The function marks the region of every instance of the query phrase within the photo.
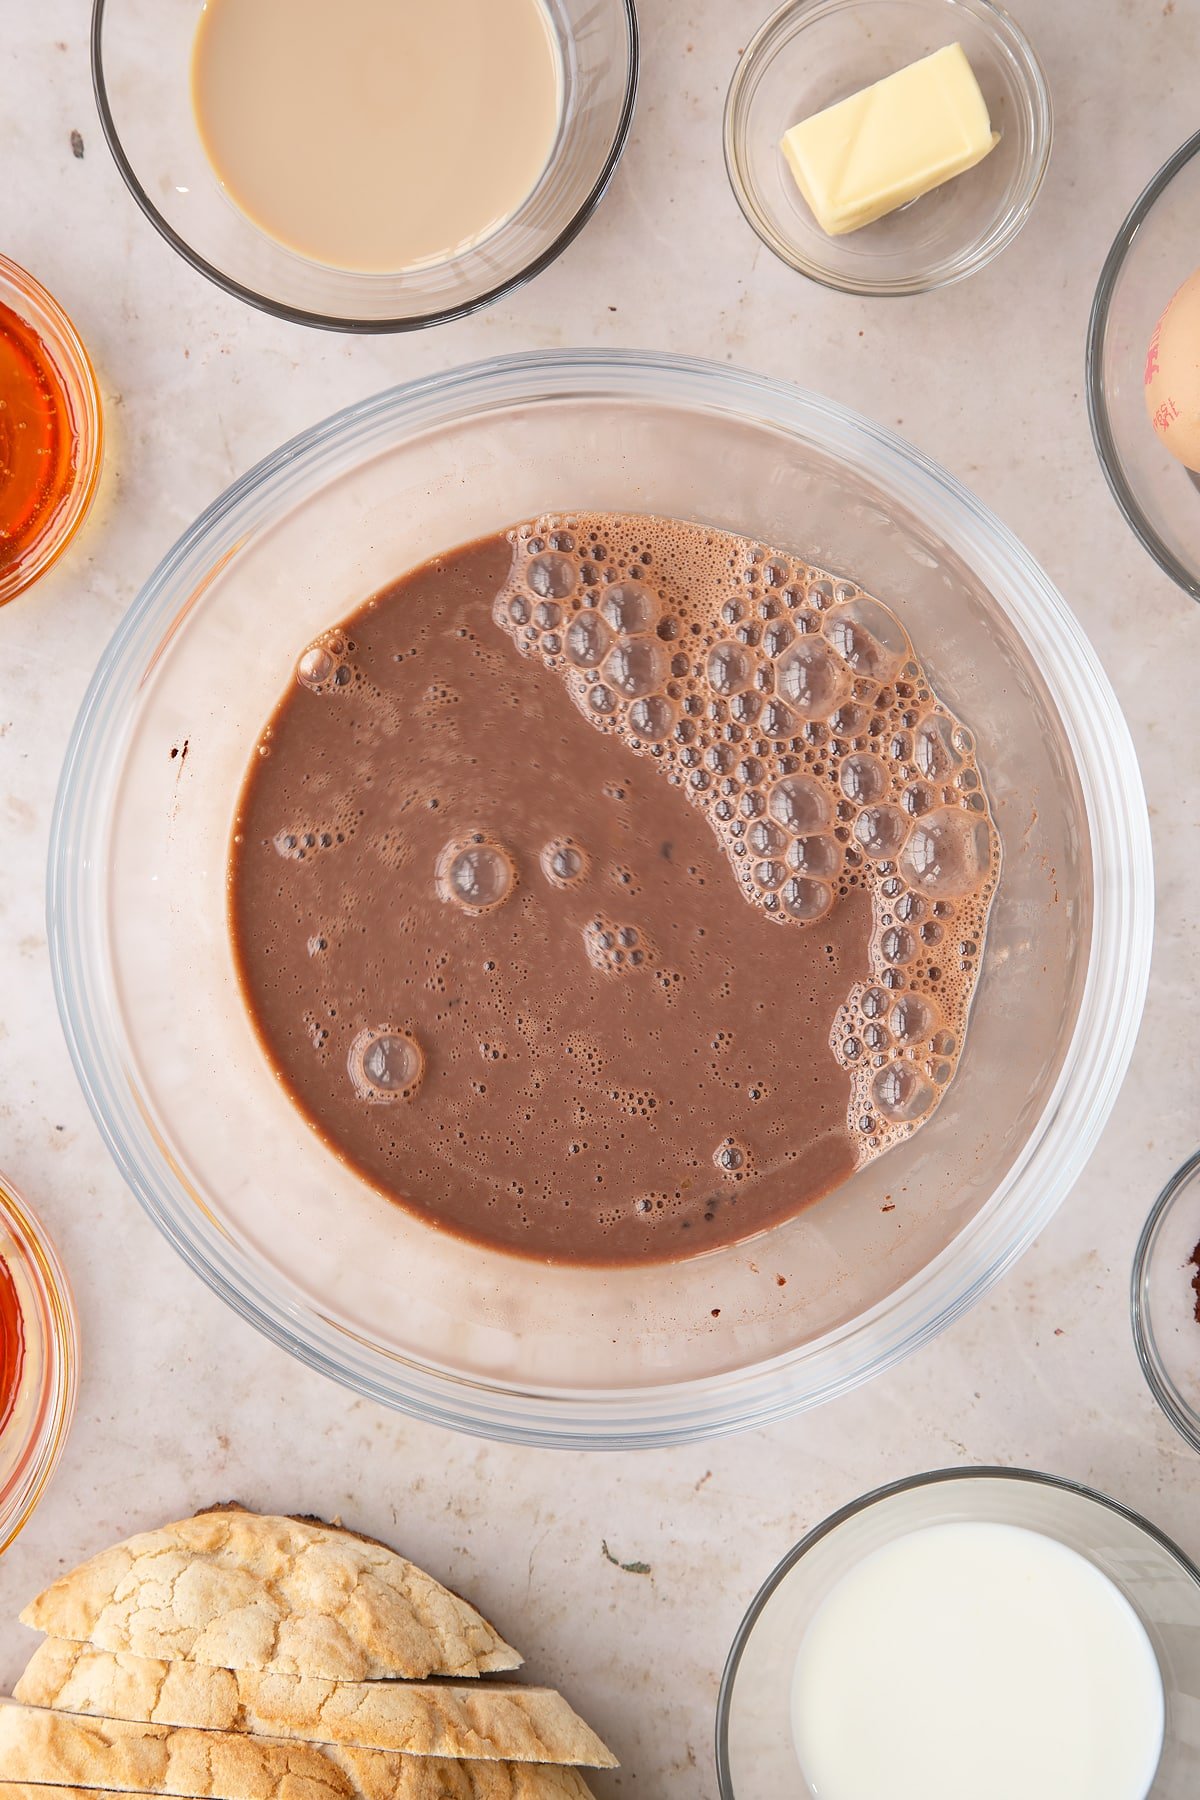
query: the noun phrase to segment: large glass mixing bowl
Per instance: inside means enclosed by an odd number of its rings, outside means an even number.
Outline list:
[[[582,1447],[667,1443],[760,1423],[826,1400],[892,1363],[971,1305],[1012,1262],[1068,1192],[1096,1141],[1126,1067],[1142,1006],[1151,938],[1151,853],[1145,806],[1128,730],[1081,628],[1027,553],[965,490],[897,438],[825,400],[776,381],[693,360],[644,353],[520,354],[410,383],[348,409],[286,445],[223,494],[185,534],[144,587],[103,658],[80,714],[63,772],[50,852],[49,925],[59,1005],[77,1070],[104,1136],[135,1194],[185,1258],[239,1312],[296,1355],[367,1395],[445,1424],[511,1440]],[[684,1262],[622,1270],[549,1266],[464,1244],[392,1206],[317,1141],[270,1072],[239,996],[224,913],[226,856],[236,796],[259,734],[304,644],[370,593],[426,557],[543,510],[653,511],[755,535],[851,577],[899,608],[945,701],[975,730],[1005,859],[964,1054],[950,1092],[922,1132],[769,1235]]]

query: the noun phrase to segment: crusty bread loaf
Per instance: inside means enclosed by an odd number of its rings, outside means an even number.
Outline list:
[[[315,1522],[222,1508],[136,1536],[100,1554],[52,1584],[21,1613],[22,1622],[56,1637],[141,1656],[349,1681],[396,1677],[422,1679],[433,1674],[465,1677],[517,1668],[522,1659],[473,1608],[398,1554],[366,1538]]]
[[[214,1800],[461,1800],[590,1800],[588,1788],[574,1769],[542,1764],[408,1756],[394,1752],[312,1744],[232,1733],[115,1721],[9,1704],[0,1704],[0,1800],[60,1800],[63,1787]],[[11,1792],[20,1783],[45,1789],[44,1797]]]
[[[523,1764],[458,1762],[435,1759],[416,1759],[403,1785],[394,1789],[394,1800],[592,1800],[589,1791],[573,1770]],[[0,1780],[0,1800],[146,1800],[139,1790],[87,1788],[72,1784],[54,1785]],[[293,1800],[301,1790],[286,1786],[281,1791],[281,1800]]]
[[[117,1719],[376,1748],[416,1755],[544,1762],[596,1767],[616,1765],[600,1739],[555,1691],[492,1681],[457,1683],[374,1682],[337,1683],[322,1679],[141,1658],[50,1638],[39,1646],[13,1692],[26,1705]]]

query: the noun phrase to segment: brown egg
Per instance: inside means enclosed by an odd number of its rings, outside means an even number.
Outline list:
[[[1166,448],[1189,469],[1200,473],[1200,269],[1185,281],[1166,306],[1156,326],[1148,348],[1144,375],[1146,407],[1153,427]]]

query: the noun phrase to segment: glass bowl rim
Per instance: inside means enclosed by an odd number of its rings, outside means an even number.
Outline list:
[[[878,1486],[837,1509],[804,1535],[782,1558],[760,1586],[739,1625],[724,1668],[718,1696],[716,1723],[716,1760],[720,1800],[737,1800],[729,1764],[728,1733],[733,1694],[740,1663],[759,1619],[781,1584],[809,1551],[851,1519],[877,1505],[899,1495],[933,1486],[980,1480],[1001,1480],[1050,1489],[1095,1502],[1134,1526],[1166,1552],[1199,1587],[1200,1570],[1167,1534],[1142,1514],[1085,1483],[1039,1471],[995,1465],[970,1465],[960,1468],[944,1468],[907,1477]]]
[[[288,1352],[368,1397],[444,1425],[511,1442],[572,1448],[629,1448],[704,1439],[779,1418],[846,1391],[893,1363],[955,1319],[1008,1268],[1050,1217],[1081,1170],[1123,1078],[1142,1011],[1152,935],[1152,856],[1145,803],[1127,726],[1095,653],[1053,585],[1017,539],[955,479],[897,436],[835,403],[774,378],[658,351],[526,351],[417,378],[342,409],[267,456],[204,509],[148,578],[101,658],[81,707],[65,758],[52,821],[48,866],[47,927],[56,999],[71,1058],[101,1134],[135,1196],[178,1251],[225,1301]],[[945,1252],[884,1300],[818,1341],[734,1370],[656,1387],[565,1390],[483,1380],[379,1351],[329,1322],[271,1271],[260,1267],[170,1189],[170,1168],[123,1085],[122,1069],[92,1004],[88,956],[80,941],[91,865],[86,839],[102,803],[89,807],[93,789],[118,751],[125,713],[147,656],[216,553],[265,516],[344,446],[361,446],[381,424],[394,434],[460,424],[497,407],[585,394],[728,414],[815,443],[842,464],[869,455],[871,474],[963,554],[1021,628],[1061,713],[1087,810],[1095,883],[1089,964],[1077,1024],[1053,1090],[1002,1183]],[[795,1370],[816,1362],[823,1379],[798,1383]]]
[[[22,1249],[27,1273],[37,1288],[50,1322],[50,1337],[41,1387],[47,1411],[40,1431],[26,1441],[17,1469],[25,1471],[14,1509],[7,1518],[0,1517],[0,1556],[15,1541],[36,1507],[59,1462],[73,1420],[77,1400],[80,1345],[78,1317],[71,1284],[53,1242],[12,1183],[0,1173],[0,1216]]]
[[[5,605],[27,591],[60,559],[84,522],[96,496],[103,461],[104,441],[103,409],[97,376],[90,356],[70,316],[56,298],[22,265],[0,252],[0,282],[7,282],[21,298],[20,317],[45,341],[46,334],[60,341],[66,357],[56,354],[56,345],[48,342],[45,347],[73,405],[78,433],[78,455],[75,473],[51,529],[34,541],[27,555],[0,572],[0,605]]]
[[[519,269],[489,289],[459,303],[412,316],[377,319],[352,318],[307,310],[270,298],[234,279],[198,252],[161,214],[135,171],[122,142],[108,98],[102,43],[104,13],[110,0],[94,0],[89,38],[93,93],[106,143],[124,182],[139,208],[174,251],[201,275],[238,300],[285,322],[326,330],[359,334],[389,334],[418,330],[464,318],[492,304],[539,275],[567,249],[590,218],[609,185],[626,146],[635,109],[640,65],[639,33],[636,0],[606,0],[623,11],[628,35],[624,98],[612,142],[597,177],[577,209],[554,239]]]
[[[1150,1299],[1149,1266],[1160,1228],[1178,1195],[1191,1184],[1200,1171],[1200,1150],[1196,1150],[1174,1173],[1156,1198],[1138,1239],[1133,1261],[1130,1292],[1131,1320],[1135,1348],[1143,1375],[1157,1404],[1178,1433],[1196,1452],[1200,1454],[1200,1413],[1188,1403],[1168,1373],[1159,1351],[1153,1321],[1153,1310]]]
[[[753,35],[737,63],[727,92],[723,122],[723,146],[727,178],[740,210],[758,239],[790,269],[826,288],[867,298],[905,298],[950,287],[981,271],[1015,240],[1031,213],[1047,171],[1053,145],[1054,129],[1052,96],[1044,68],[1022,26],[995,0],[970,0],[990,24],[993,36],[1006,43],[1021,68],[1034,117],[1033,149],[1019,197],[998,225],[938,274],[885,281],[869,281],[835,274],[828,267],[800,254],[768,228],[764,218],[752,202],[740,172],[739,129],[745,110],[743,91],[761,61],[764,46],[790,15],[815,14],[853,4],[856,0],[783,0]],[[946,0],[950,7],[960,0]]]
[[[1129,528],[1166,574],[1193,599],[1200,601],[1200,571],[1190,571],[1166,545],[1145,514],[1123,472],[1110,419],[1102,368],[1104,344],[1115,287],[1137,233],[1161,196],[1185,166],[1200,150],[1200,130],[1187,138],[1150,179],[1130,209],[1118,231],[1107,254],[1099,276],[1090,311],[1085,356],[1088,415],[1095,450],[1108,486]]]

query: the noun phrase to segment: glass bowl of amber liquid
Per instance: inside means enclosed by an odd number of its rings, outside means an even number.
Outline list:
[[[72,323],[50,294],[22,268],[0,255],[0,606],[25,590],[59,558],[86,517],[96,491],[102,455],[102,425],[99,392],[91,361]]]
[[[56,1251],[25,1204],[0,1175],[0,1555],[12,1543],[37,1504],[57,1464],[74,1413],[79,1352],[77,1323],[70,1288]]]

